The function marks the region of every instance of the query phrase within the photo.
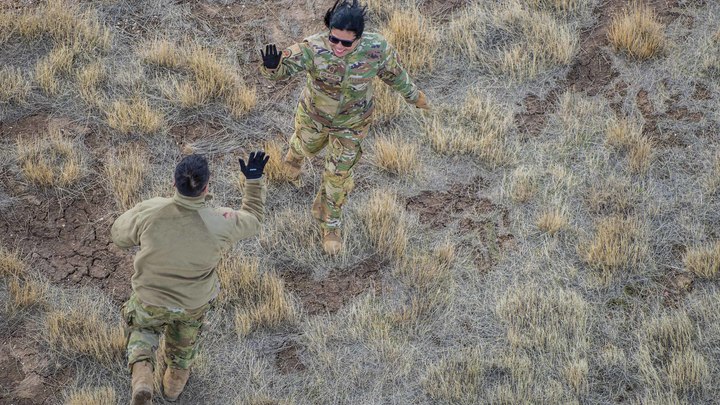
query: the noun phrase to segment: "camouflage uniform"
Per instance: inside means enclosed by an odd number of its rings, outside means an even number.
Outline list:
[[[209,303],[192,311],[181,308],[169,308],[143,304],[133,293],[128,302],[124,304],[122,314],[127,324],[126,331],[128,359],[128,366],[131,367],[135,362],[147,360],[155,366],[155,358],[154,353],[159,344],[159,337],[161,333],[165,333],[165,360],[168,367],[180,369],[188,369],[192,364],[197,354],[197,341],[205,314],[210,307]]]
[[[411,104],[415,104],[420,96],[417,88],[399,61],[397,53],[380,34],[364,33],[355,50],[340,58],[333,55],[328,38],[328,31],[307,38],[301,43],[293,45],[283,51],[281,63],[276,69],[261,68],[261,73],[271,80],[282,80],[302,71],[307,72],[307,84],[299,100],[295,118],[295,131],[290,141],[290,153],[298,158],[316,156],[327,144],[329,148],[326,158],[322,185],[318,195],[323,205],[323,228],[334,229],[341,227],[341,208],[353,187],[352,170],[362,155],[361,143],[367,134],[374,108],[373,99],[373,78],[377,77],[397,91]]]

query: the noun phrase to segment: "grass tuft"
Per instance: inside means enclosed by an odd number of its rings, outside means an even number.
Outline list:
[[[697,276],[706,279],[716,279],[720,273],[720,242],[715,242],[714,244],[703,246],[690,248],[686,252],[683,259],[684,261],[685,269],[693,273]]]
[[[115,129],[124,134],[138,133],[147,135],[156,133],[162,130],[165,126],[165,119],[163,114],[151,107],[146,99],[138,98],[130,100],[114,101],[105,112],[108,124],[111,128]]]
[[[438,39],[437,31],[433,26],[420,12],[416,7],[394,12],[388,22],[381,30],[388,41],[401,55],[401,63],[412,76],[424,72],[431,72],[434,66]]]
[[[552,208],[547,210],[538,218],[537,223],[538,228],[543,232],[552,236],[567,228],[568,224],[568,220],[566,212],[564,208]]]
[[[18,250],[10,250],[0,245],[0,277],[6,278],[4,277],[12,278],[21,277],[25,274],[27,267],[24,261],[20,257]]]
[[[626,53],[632,57],[638,59],[647,59],[657,55],[664,49],[666,40],[664,32],[664,28],[654,11],[650,6],[641,2],[632,2],[623,12],[613,17],[613,19],[608,29],[608,39],[615,49]]]
[[[74,184],[82,177],[84,170],[84,161],[78,146],[59,128],[51,126],[47,138],[36,137],[32,139],[18,138],[16,142],[16,150],[21,171],[25,179],[41,187],[62,187]]]
[[[157,39],[143,45],[139,53],[142,60],[145,63],[161,67],[172,69],[178,69],[186,66],[187,62],[185,52],[185,50],[174,43],[170,41]]]
[[[115,405],[117,402],[117,395],[114,388],[107,386],[101,386],[99,387],[87,388],[74,390],[70,393],[64,405]]]
[[[389,258],[398,257],[402,257],[407,247],[409,234],[409,222],[405,208],[401,205],[396,195],[388,190],[380,190],[373,191],[366,203],[361,209],[359,213],[366,227],[366,231],[370,240],[379,253]]]
[[[31,85],[25,78],[20,70],[10,67],[3,67],[0,71],[0,105],[5,104],[21,104],[25,102],[30,93]]]
[[[57,309],[48,313],[45,320],[45,337],[52,348],[65,352],[69,356],[83,355],[88,356],[104,364],[111,364],[121,360],[125,351],[125,337],[122,326],[110,326],[97,311],[89,307],[84,308],[73,307],[64,309]]]
[[[14,312],[36,306],[42,306],[46,304],[49,295],[50,287],[47,281],[32,278],[28,279],[12,278],[8,284],[8,291],[10,294],[10,299],[6,304],[6,311],[10,312]]]
[[[89,104],[89,105],[99,107],[103,105],[103,97],[99,90],[99,88],[103,82],[107,80],[107,73],[105,65],[101,62],[97,61],[88,65],[79,70],[77,74],[77,84],[81,98]]]
[[[521,203],[526,203],[534,198],[538,190],[538,180],[536,175],[527,167],[519,167],[514,170],[511,181],[509,185],[509,196],[514,202]]]
[[[236,331],[240,337],[244,337],[254,330],[261,328],[273,328],[293,320],[295,318],[296,312],[289,295],[285,290],[283,281],[276,275],[271,273],[260,273],[258,260],[241,257],[230,257],[223,260],[217,269],[222,291],[218,299],[221,305],[235,307],[235,321]]]
[[[116,203],[119,209],[126,210],[134,206],[138,201],[138,197],[143,186],[148,168],[148,158],[146,153],[143,149],[136,145],[129,145],[123,147],[116,152],[107,154],[104,166],[104,173],[115,197]]]
[[[611,120],[606,131],[606,140],[607,144],[620,150],[627,151],[628,157],[628,165],[631,171],[635,173],[643,173],[647,171],[650,166],[653,155],[652,144],[650,140],[642,134],[643,130],[642,126],[634,123],[626,119]]]
[[[595,235],[587,244],[583,244],[579,247],[580,253],[585,262],[593,268],[599,271],[602,279],[607,282],[621,270],[633,268],[640,264],[648,251],[644,241],[643,225],[636,218],[626,218],[619,216],[612,216],[601,220],[597,223]]]
[[[397,134],[389,136],[382,136],[377,138],[374,145],[374,162],[377,167],[391,174],[401,176],[409,176],[417,174],[420,168],[420,161],[417,145],[406,141]]]

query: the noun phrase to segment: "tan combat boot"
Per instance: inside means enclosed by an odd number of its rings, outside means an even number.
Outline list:
[[[342,240],[340,232],[340,229],[323,229],[323,248],[326,254],[333,255],[340,253],[342,246]]]
[[[140,361],[132,364],[132,396],[131,405],[144,405],[152,403],[153,385],[153,369],[152,364],[148,361]]]
[[[302,157],[296,157],[293,153],[289,149],[283,161],[285,170],[289,180],[293,183],[299,179],[302,167],[303,159]]]
[[[166,400],[172,402],[176,401],[182,392],[190,375],[190,369],[179,369],[168,367],[163,377],[163,392]]]

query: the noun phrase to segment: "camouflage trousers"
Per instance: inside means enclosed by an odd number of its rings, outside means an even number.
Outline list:
[[[128,365],[130,369],[135,362],[149,360],[155,367],[155,353],[159,344],[160,334],[165,333],[165,360],[168,366],[173,368],[186,369],[190,368],[197,354],[198,347],[197,343],[202,323],[210,304],[205,305],[197,309],[189,310],[178,308],[173,309],[148,305],[141,302],[133,293],[128,301],[123,305],[122,314],[126,324],[126,330]]]
[[[313,157],[327,146],[328,150],[326,155],[321,187],[317,193],[323,208],[322,217],[322,227],[326,229],[336,229],[342,227],[342,220],[341,216],[342,208],[354,186],[353,169],[362,155],[361,141],[366,137],[369,125],[358,128],[333,128],[324,126],[311,118],[299,107],[295,117],[295,131],[290,140],[290,153],[298,158],[307,157]]]

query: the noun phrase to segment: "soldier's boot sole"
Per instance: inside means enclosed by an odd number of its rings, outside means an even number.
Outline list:
[[[166,400],[170,402],[176,401],[182,393],[190,375],[190,370],[177,369],[168,366],[163,377],[163,393]]]
[[[329,255],[335,255],[339,254],[342,250],[342,239],[340,235],[340,231],[337,229],[332,230],[323,230],[323,239],[322,243],[324,252]]]
[[[132,394],[131,405],[146,405],[152,403],[153,387],[153,369],[152,364],[148,361],[140,361],[132,364]]]

